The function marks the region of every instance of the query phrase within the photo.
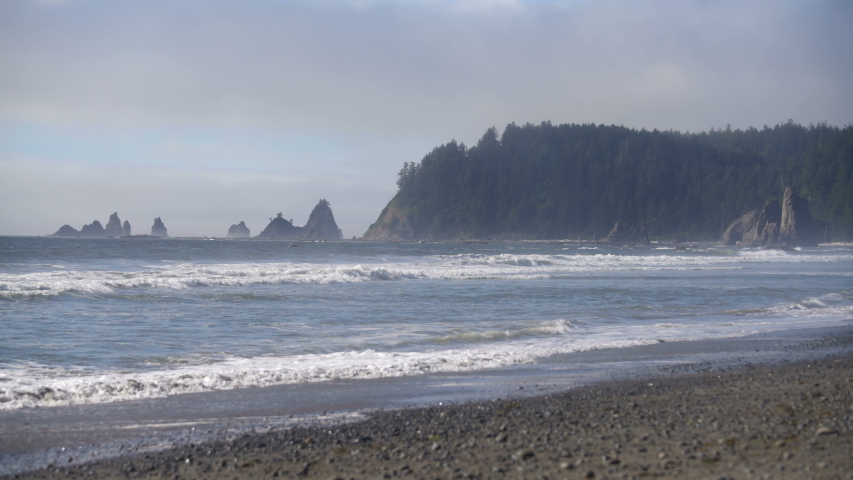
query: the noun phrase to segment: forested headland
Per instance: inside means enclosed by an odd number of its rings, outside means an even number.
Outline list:
[[[453,141],[435,148],[419,162],[405,162],[398,175],[398,192],[365,234],[365,238],[408,239],[475,239],[479,238],[532,239],[585,238],[606,235],[616,221],[642,225],[650,237],[669,240],[677,235],[692,240],[719,240],[723,229],[747,211],[762,207],[768,199],[781,196],[785,186],[792,186],[801,196],[809,199],[813,216],[830,224],[829,237],[834,240],[853,240],[853,127],[840,128],[823,124],[805,126],[789,121],[774,127],[713,130],[696,134],[589,124],[509,124],[502,134],[490,127],[474,147]]]

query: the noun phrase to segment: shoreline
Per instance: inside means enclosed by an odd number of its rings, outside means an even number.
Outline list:
[[[475,478],[522,478],[526,475],[581,478],[592,470],[594,478],[645,477],[649,475],[691,479],[694,472],[723,472],[746,478],[743,468],[791,465],[787,471],[773,470],[774,478],[803,478],[804,469],[825,465],[816,478],[843,478],[841,467],[853,472],[851,442],[853,406],[853,331],[847,327],[811,332],[811,338],[799,331],[787,331],[787,343],[778,337],[721,340],[716,342],[675,342],[610,351],[580,352],[560,358],[541,359],[538,378],[523,367],[512,373],[496,371],[411,379],[385,395],[394,380],[372,382],[381,391],[372,397],[347,396],[333,414],[315,412],[331,397],[346,395],[355,384],[319,385],[303,396],[303,410],[290,405],[291,415],[263,418],[269,428],[261,428],[255,416],[241,426],[238,418],[231,418],[232,431],[220,430],[221,437],[170,437],[168,441],[149,439],[149,450],[126,444],[109,453],[96,443],[89,448],[109,456],[87,463],[70,450],[53,456],[50,469],[26,472],[26,468],[5,469],[23,479],[84,474],[89,478],[133,478],[151,473],[188,478],[268,478],[277,472],[286,478],[305,473],[308,478],[372,478],[411,474],[413,478],[452,478],[472,472]],[[195,431],[187,420],[170,423],[161,411],[123,434],[139,438],[152,428]],[[574,367],[597,363],[605,370],[585,381],[565,377]],[[283,389],[231,391],[230,397],[287,392]],[[805,412],[794,425],[778,415]],[[482,388],[491,373],[499,377],[498,387]],[[812,386],[828,383],[836,387],[809,393]],[[776,452],[779,444],[796,446],[796,451]],[[614,362],[633,366],[622,371],[611,368]],[[820,426],[837,432],[814,436]],[[640,430],[654,433],[647,441],[636,433]],[[420,383],[420,396],[405,391]],[[733,418],[748,429],[737,432]],[[427,380],[442,388],[422,388]],[[9,455],[1,463],[26,457]],[[661,431],[660,418],[671,419]],[[323,392],[315,403],[308,397]],[[625,424],[619,429],[612,417]],[[94,406],[93,413],[106,411]]]

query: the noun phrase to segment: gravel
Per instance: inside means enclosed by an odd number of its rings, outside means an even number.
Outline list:
[[[431,479],[545,478],[550,479],[694,478],[853,479],[853,356],[773,366],[746,366],[736,370],[674,375],[664,378],[599,383],[546,396],[374,412],[364,422],[318,427],[303,427],[261,434],[249,434],[232,441],[184,446],[154,454],[135,454],[85,465],[57,466],[18,475],[13,478],[144,478],[219,479],[277,478],[358,479],[396,478]]]

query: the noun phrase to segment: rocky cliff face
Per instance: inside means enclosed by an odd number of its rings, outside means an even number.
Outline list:
[[[132,232],[131,227],[129,221],[125,220],[122,226],[122,236],[131,236]]]
[[[278,213],[276,218],[271,218],[270,222],[267,226],[256,238],[269,239],[296,239],[299,235],[300,228],[293,225],[292,222],[283,218],[282,213]]]
[[[787,187],[783,196],[780,235],[783,245],[816,246],[819,242],[824,241],[827,223],[815,220],[810,213],[808,200],[799,197],[791,187]]]
[[[786,187],[781,206],[777,199],[769,200],[761,210],[755,210],[748,212],[733,222],[725,231],[721,243],[731,246],[738,245],[750,247],[775,245],[784,246],[815,246],[823,239],[826,223],[814,220],[809,211],[808,201],[798,196],[791,187]]]
[[[367,240],[397,241],[404,240],[414,240],[414,234],[411,224],[402,209],[396,206],[395,202],[392,200],[381,213],[378,220],[369,227],[363,238]]]
[[[299,232],[299,238],[312,239],[337,240],[342,239],[342,233],[335,221],[329,202],[325,199],[321,199],[311,212],[307,223]]]
[[[107,224],[104,228],[106,236],[117,237],[122,236],[122,225],[120,220],[116,212],[111,215]]]
[[[758,246],[773,245],[779,243],[779,231],[782,215],[782,209],[777,199],[770,199],[761,210],[755,210],[748,212],[733,222],[726,230],[723,235],[722,243],[726,245]]]
[[[230,226],[228,231],[227,238],[246,238],[250,237],[250,231],[243,220],[238,224],[234,224]]]
[[[644,227],[629,223],[621,222],[616,222],[613,228],[604,240],[607,243],[618,245],[635,245],[640,244],[645,245],[650,244],[649,239]]]
[[[62,225],[59,230],[51,236],[75,237],[80,236],[80,232],[75,229],[69,225]]]
[[[91,224],[83,226],[80,231],[80,236],[85,237],[105,237],[106,235],[105,231],[103,227],[98,220],[94,220]]]
[[[159,216],[154,221],[154,223],[151,229],[151,235],[161,237],[168,237],[167,229]]]

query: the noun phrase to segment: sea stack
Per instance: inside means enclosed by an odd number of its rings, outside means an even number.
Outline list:
[[[343,238],[342,232],[338,227],[335,221],[329,202],[325,199],[321,199],[311,212],[308,222],[300,231],[300,238],[310,239],[339,240]]]
[[[103,227],[99,221],[95,220],[90,224],[83,226],[80,231],[80,236],[85,237],[105,237],[106,235],[105,231]]]
[[[298,238],[300,228],[293,225],[292,220],[287,220],[283,218],[282,213],[279,212],[275,218],[271,218],[270,222],[264,230],[259,234],[257,238],[268,239],[294,239]]]
[[[250,237],[250,231],[243,220],[238,224],[234,224],[230,226],[228,231],[227,238],[246,238]]]
[[[129,221],[125,220],[122,226],[122,236],[131,236],[132,232],[131,227]]]
[[[118,237],[122,236],[122,225],[120,220],[116,212],[111,215],[107,224],[104,229],[105,231],[105,235],[109,237]]]
[[[65,224],[56,232],[51,236],[75,237],[79,237],[81,233],[69,225]]]
[[[784,192],[783,201],[781,206],[776,198],[769,200],[762,209],[749,211],[734,221],[723,234],[722,243],[731,246],[738,245],[747,247],[766,246],[816,246],[823,238],[827,223],[813,219],[810,213],[808,201],[798,196],[791,187],[787,187]]]
[[[167,229],[162,221],[160,217],[155,218],[154,223],[151,229],[151,235],[159,237],[168,237]]]

